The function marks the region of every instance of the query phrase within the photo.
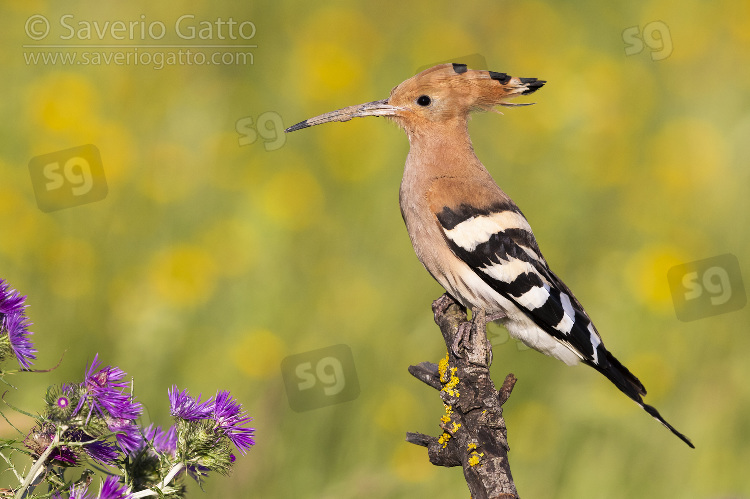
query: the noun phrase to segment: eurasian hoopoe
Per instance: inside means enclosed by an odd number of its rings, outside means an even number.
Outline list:
[[[570,290],[550,269],[542,255],[528,222],[516,205],[496,183],[474,153],[467,126],[470,111],[490,111],[496,106],[527,105],[508,103],[509,98],[533,93],[546,83],[535,78],[518,78],[492,71],[469,70],[465,64],[436,65],[395,86],[388,99],[344,108],[305,120],[288,128],[289,132],[332,121],[347,121],[355,117],[384,116],[396,122],[407,134],[410,144],[400,191],[400,208],[417,257],[434,278],[462,305],[503,324],[512,336],[534,349],[572,365],[581,361],[600,372],[646,411],[691,447],[690,440],[665,421],[655,408],[644,403],[641,396],[647,393],[640,381],[607,350],[588,315]]]

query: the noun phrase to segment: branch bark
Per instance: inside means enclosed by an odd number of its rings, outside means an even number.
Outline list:
[[[440,328],[449,354],[438,364],[425,362],[409,367],[409,372],[419,380],[440,391],[446,410],[441,420],[442,435],[435,437],[418,433],[407,433],[407,441],[427,448],[430,463],[441,466],[462,466],[472,499],[517,499],[518,495],[511,474],[508,458],[507,430],[502,415],[502,406],[508,399],[516,381],[514,374],[508,374],[500,390],[495,389],[488,370],[492,360],[491,346],[486,337],[486,318],[483,311],[475,310],[472,314],[472,321],[468,321],[466,310],[454,301],[447,293],[432,304],[435,321]]]

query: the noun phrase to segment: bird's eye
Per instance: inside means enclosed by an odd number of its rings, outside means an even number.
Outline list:
[[[417,104],[424,107],[430,105],[431,101],[430,97],[426,95],[423,95],[417,98]]]

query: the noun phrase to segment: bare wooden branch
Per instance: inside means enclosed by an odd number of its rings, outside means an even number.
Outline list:
[[[440,381],[438,371],[438,365],[430,362],[423,362],[416,366],[409,366],[408,370],[410,374],[427,384],[438,390],[442,389],[442,384]]]
[[[446,411],[439,423],[444,432],[438,438],[418,433],[407,433],[407,441],[427,448],[430,462],[440,466],[462,466],[472,499],[517,499],[518,495],[512,477],[508,460],[507,430],[502,415],[502,406],[508,399],[516,381],[513,373],[507,376],[500,390],[496,390],[489,373],[492,356],[491,346],[486,337],[486,317],[483,311],[472,311],[472,320],[468,322],[466,310],[446,294],[433,303],[433,313],[443,335],[448,352],[447,357],[437,365],[427,362],[408,367],[411,374],[440,392]]]

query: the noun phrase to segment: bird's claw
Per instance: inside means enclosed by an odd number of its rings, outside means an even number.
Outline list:
[[[489,313],[485,312],[485,324],[491,322],[493,322],[506,317],[508,316],[505,313],[498,311],[494,312]]]
[[[453,353],[458,359],[463,357],[460,352],[461,347],[461,343],[465,340],[469,339],[471,332],[472,322],[463,322],[459,324],[456,334],[453,341],[451,345],[451,349]]]
[[[506,315],[501,312],[486,312],[484,309],[472,308],[472,320],[463,322],[459,326],[451,346],[452,351],[457,358],[463,358],[460,353],[461,345],[464,341],[484,342],[484,349],[491,357],[492,345],[486,335],[486,323],[494,321],[502,318]],[[441,308],[446,306],[447,301],[448,306],[453,300],[440,301],[448,295],[444,295],[436,303],[437,307]],[[478,343],[471,348],[479,346]],[[472,329],[474,329],[474,333],[472,336]]]

